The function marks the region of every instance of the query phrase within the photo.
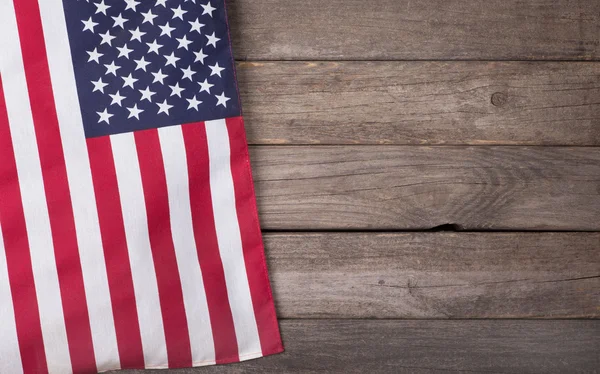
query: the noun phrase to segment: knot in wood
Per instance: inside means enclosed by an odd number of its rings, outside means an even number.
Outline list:
[[[508,99],[508,95],[505,93],[501,92],[497,92],[492,94],[491,98],[491,102],[493,106],[499,107],[503,106],[507,103]]]

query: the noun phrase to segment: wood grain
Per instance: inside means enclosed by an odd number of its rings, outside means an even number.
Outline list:
[[[362,0],[305,0],[228,0],[234,50],[238,59],[284,60],[450,60],[473,59],[498,60],[594,60],[600,58],[600,2],[587,0],[507,0],[491,3],[485,0],[378,0],[366,2]]]
[[[513,62],[518,61],[600,61],[600,1],[576,0],[502,1],[466,0],[329,0],[228,0],[235,56],[238,68],[250,143],[260,145],[251,149],[262,222],[265,230],[419,230],[449,224],[463,230],[600,230],[600,148],[552,147],[525,147],[531,145],[600,146],[600,68],[597,62]],[[572,373],[596,372],[600,366],[600,320],[504,320],[508,318],[598,318],[600,314],[600,233],[443,233],[305,232],[301,233],[267,233],[265,240],[279,317],[288,318],[281,323],[287,353],[229,366],[176,370],[172,373],[391,372],[431,373],[453,371],[475,372]],[[403,62],[399,60],[451,60],[455,62]],[[389,318],[423,318],[429,320],[380,320]]]
[[[251,148],[259,207],[263,228],[271,230],[313,230],[317,229],[358,230],[429,229],[440,225],[452,224],[463,230],[600,230],[600,148],[538,147],[487,147],[355,146],[264,146]]]
[[[210,373],[310,373],[325,372],[348,373],[390,373],[395,372],[428,373],[457,372],[500,373],[596,373],[600,364],[600,321],[580,320],[546,321],[500,321],[496,320],[474,321],[409,321],[389,320],[381,321],[359,320],[284,320],[281,325],[286,353],[237,364],[214,367],[174,370],[169,372],[175,374]],[[126,371],[122,374],[143,374],[143,371]],[[157,374],[162,371],[150,371]]]
[[[279,318],[600,318],[600,233],[440,233],[293,233],[267,234],[265,238],[270,272]]]
[[[249,140],[251,144],[462,144],[563,145],[600,145],[600,63],[469,62],[241,62],[237,69]]]

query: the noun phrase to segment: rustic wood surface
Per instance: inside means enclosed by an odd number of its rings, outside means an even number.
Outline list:
[[[250,144],[467,144],[480,145],[503,144],[526,145],[600,145],[600,63],[478,62],[241,62],[237,69]]]
[[[600,233],[438,233],[293,233],[269,234],[265,235],[267,256],[277,309],[280,318],[600,318]]]
[[[329,0],[228,0],[235,56],[238,60],[238,76],[251,148],[262,225],[268,232],[265,237],[277,308],[282,324],[286,353],[237,365],[179,371],[183,373],[205,372],[403,372],[426,373],[448,372],[595,373],[600,366],[600,321],[562,319],[600,317],[600,234],[600,223],[600,109],[600,62],[600,43],[600,2],[583,0],[509,0],[501,2],[478,0]],[[418,232],[402,233],[393,231],[439,228],[482,231],[473,233]],[[576,232],[514,232],[492,233],[488,230],[571,230]],[[514,318],[538,318],[554,320],[519,320]]]
[[[358,230],[428,229],[441,225],[450,224],[464,230],[600,230],[600,148],[586,147],[496,147],[346,146],[264,146],[253,148],[251,153],[262,225],[265,229],[286,230],[349,229]]]
[[[500,60],[596,60],[600,57],[600,2],[593,0],[505,0],[491,3],[487,0],[377,0],[373,1],[355,0],[227,0],[235,54],[238,59],[287,60],[429,60],[448,60],[471,59]]]
[[[281,324],[286,353],[237,364],[214,367],[174,370],[172,374],[213,373],[279,373],[284,372],[319,373],[325,372],[348,373],[393,373],[397,372],[426,373],[466,372],[493,373],[597,373],[600,366],[600,321],[580,320],[546,321],[518,320],[514,321],[490,320],[471,321],[349,320],[285,320]],[[142,374],[142,371],[124,371],[129,374]]]
[[[267,255],[286,353],[233,365],[168,371],[174,373],[274,373],[297,372],[383,373],[398,372],[423,373],[599,373],[600,364],[600,144],[600,1],[582,0],[373,0],[227,0],[235,56],[252,158]],[[478,232],[437,232],[441,229]],[[435,232],[399,232],[431,229]]]

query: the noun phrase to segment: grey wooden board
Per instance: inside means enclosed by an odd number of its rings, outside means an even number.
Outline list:
[[[600,230],[600,148],[588,147],[505,147],[343,146],[258,146],[251,149],[260,215],[264,229],[286,230],[345,229],[359,230],[428,229],[445,224],[454,224],[465,230]]]
[[[532,145],[600,145],[600,63],[488,62],[254,62],[238,63],[237,69],[249,140],[253,144],[458,144],[489,145],[493,144]]]
[[[579,318],[600,317],[600,233],[437,233],[278,233],[265,235],[266,250],[278,316],[282,318]]]
[[[174,370],[169,372],[182,374],[201,373],[274,373],[297,372],[308,373],[325,372],[348,373],[388,373],[399,372],[422,373],[470,372],[487,373],[598,373],[600,366],[600,321],[586,320],[542,321],[503,321],[495,320],[465,321],[337,320],[284,320],[281,325],[286,353],[237,364],[214,367]],[[142,374],[144,371],[124,371],[130,374]]]
[[[366,2],[362,0],[228,0],[234,51],[238,59],[300,60],[315,59],[346,60],[410,60],[437,59],[444,60],[467,59],[503,60],[591,60],[600,58],[600,2],[593,0],[506,0],[491,3],[487,0],[376,0]]]

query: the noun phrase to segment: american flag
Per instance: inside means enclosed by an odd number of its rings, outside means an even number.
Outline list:
[[[0,0],[0,373],[90,373],[122,368],[176,368],[234,362],[281,352],[282,348],[266,268],[238,94],[224,0]]]

